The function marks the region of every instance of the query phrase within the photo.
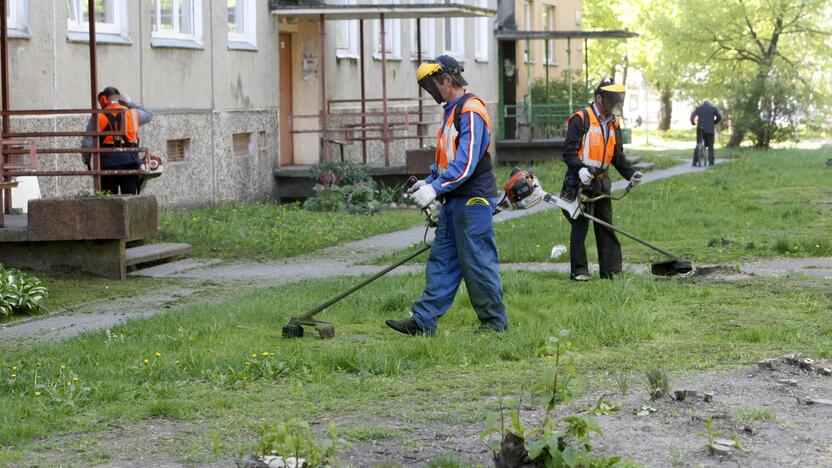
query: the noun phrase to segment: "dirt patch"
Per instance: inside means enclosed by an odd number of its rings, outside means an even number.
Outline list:
[[[563,415],[576,413],[588,407],[603,395],[622,408],[619,412],[598,418],[606,436],[594,439],[596,451],[609,456],[622,456],[647,466],[829,466],[832,462],[832,405],[803,403],[807,399],[832,399],[832,377],[778,363],[775,370],[763,370],[753,367],[720,371],[696,372],[673,376],[672,388],[714,393],[713,401],[706,403],[700,398],[689,398],[680,402],[665,398],[651,402],[638,376],[632,375],[632,387],[628,396],[620,396],[614,383],[585,395],[563,411]],[[201,466],[226,466],[234,464],[227,453],[218,461],[206,465],[205,460],[217,460],[211,452],[210,437],[200,423],[154,419],[108,426],[106,430],[52,437],[34,442],[31,447],[33,463],[88,464],[94,462],[110,466],[180,466],[197,463]],[[338,453],[338,466],[427,466],[431,460],[449,455],[466,464],[492,466],[492,459],[478,435],[485,424],[450,424],[432,416],[431,421],[381,418],[363,419],[330,413],[347,444]],[[725,457],[712,456],[706,448],[706,439],[700,435],[708,417],[724,439],[736,438],[740,446]],[[536,426],[543,414],[529,408],[520,415],[528,427]],[[645,416],[634,415],[645,404],[657,410]],[[323,438],[327,423],[314,425]],[[234,446],[234,441],[222,440],[225,447]],[[448,414],[447,421],[456,415]]]

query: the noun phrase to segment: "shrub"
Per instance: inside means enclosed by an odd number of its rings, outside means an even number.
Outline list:
[[[43,313],[47,310],[44,304],[48,294],[47,290],[40,280],[19,270],[0,265],[0,317],[5,317],[14,314]]]

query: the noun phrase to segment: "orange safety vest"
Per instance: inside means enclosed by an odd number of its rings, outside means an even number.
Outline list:
[[[98,114],[98,132],[113,132],[120,133],[124,132],[127,136],[104,136],[100,137],[100,145],[103,147],[110,147],[127,146],[129,147],[138,146],[139,115],[137,109],[131,109],[123,113],[123,120],[125,128],[120,131],[122,123],[122,112],[118,112],[102,113]],[[106,109],[111,109],[115,111],[119,111],[127,108],[117,103],[107,105]]]
[[[604,137],[604,130],[592,107],[591,106],[577,112],[570,117],[569,121],[577,116],[583,121],[585,132],[578,151],[578,155],[585,166],[606,169],[611,163],[614,156],[616,141],[616,135],[615,130],[620,125],[618,119],[611,119],[609,123],[608,135],[605,142]],[[588,126],[585,119],[588,118]]]
[[[454,123],[455,117],[457,114],[455,105],[444,124],[438,129],[436,151],[436,161],[438,173],[441,174],[455,158],[456,154],[458,132]],[[480,116],[484,121],[488,129],[490,135],[492,132],[492,124],[483,100],[476,96],[471,96],[465,101],[461,110],[460,115],[469,112],[474,112]],[[487,151],[490,155],[493,144],[493,139]]]

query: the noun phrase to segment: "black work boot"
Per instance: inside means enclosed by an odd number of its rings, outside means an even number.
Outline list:
[[[401,333],[413,336],[426,334],[430,334],[421,329],[412,317],[400,320],[385,320],[386,325],[395,330]]]

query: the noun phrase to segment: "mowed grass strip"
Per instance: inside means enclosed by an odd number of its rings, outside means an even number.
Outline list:
[[[310,419],[346,416],[399,418],[455,424],[477,424],[497,396],[522,394],[538,377],[543,363],[535,352],[548,338],[567,328],[571,333],[575,362],[580,377],[589,379],[610,369],[642,369],[660,364],[673,370],[713,368],[796,351],[818,358],[830,357],[832,333],[827,316],[832,304],[826,285],[757,280],[737,285],[720,284],[698,285],[626,275],[617,280],[576,284],[560,274],[513,272],[503,274],[511,327],[505,334],[474,335],[477,320],[465,293],[460,295],[433,338],[400,336],[383,325],[384,318],[405,316],[424,284],[420,274],[384,278],[326,311],[318,318],[335,322],[338,338],[327,341],[310,338],[283,340],[279,334],[287,320],[356,283],[356,279],[313,281],[232,297],[220,305],[194,306],[99,332],[6,355],[0,361],[0,448],[0,459],[17,459],[36,437],[95,430],[126,421],[157,417],[210,422],[204,429],[231,427],[236,442],[248,440],[263,420],[284,419],[295,416]]]
[[[614,202],[614,224],[646,240],[700,263],[730,263],[756,258],[778,256],[808,257],[832,255],[832,194],[826,151],[789,149],[768,151],[730,150],[736,159],[709,169],[706,173],[679,176],[638,187],[624,201]],[[502,262],[568,261],[567,255],[551,261],[548,254],[554,244],[569,244],[569,224],[558,211],[547,212],[496,225],[497,242]],[[661,259],[661,255],[619,234],[625,262],[646,262]],[[586,244],[592,260],[596,259],[594,234],[589,234]],[[552,183],[544,180],[544,188],[553,187]]]
[[[383,211],[370,215],[314,212],[301,209],[297,204],[284,204],[256,202],[186,210],[161,210],[160,215],[160,232],[158,239],[162,241],[190,243],[194,247],[193,255],[202,257],[247,258],[258,260],[276,259],[302,254],[348,241],[407,228],[417,224],[422,219],[417,210],[397,210]]]

